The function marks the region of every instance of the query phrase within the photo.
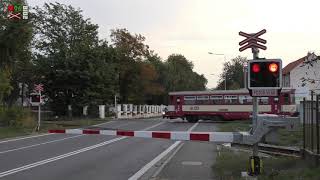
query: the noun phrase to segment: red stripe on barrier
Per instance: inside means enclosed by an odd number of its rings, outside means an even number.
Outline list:
[[[190,136],[190,140],[205,141],[209,141],[209,134],[195,134],[191,133]]]
[[[83,130],[83,132],[81,133],[86,134],[100,134],[100,131],[98,130]]]
[[[66,131],[64,130],[50,130],[47,132],[52,133],[66,133]]]
[[[152,132],[152,138],[157,138],[170,139],[171,138],[171,134],[167,132]]]
[[[122,136],[134,136],[134,132],[132,131],[117,131],[117,135]]]

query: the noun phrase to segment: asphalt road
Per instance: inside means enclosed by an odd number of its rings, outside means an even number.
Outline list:
[[[215,178],[211,167],[214,163],[215,159],[215,145],[207,142],[186,142],[157,139],[146,139],[142,138],[98,135],[79,135],[57,134],[47,134],[39,136],[0,141],[0,179],[13,180],[55,180],[59,179],[78,180],[91,180],[154,179],[188,179],[192,180],[199,179],[203,180]],[[165,120],[158,118],[153,119],[115,120],[98,126],[99,128],[108,129],[136,130],[179,131],[200,131],[204,132],[216,130],[216,123],[210,123],[202,122],[194,124],[183,122],[180,120]]]

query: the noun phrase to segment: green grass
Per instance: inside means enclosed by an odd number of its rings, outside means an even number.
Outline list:
[[[32,134],[33,130],[31,129],[24,128],[10,127],[0,127],[0,139],[9,138],[20,136],[28,135]]]
[[[46,121],[42,121],[40,131],[38,132],[35,131],[35,128],[27,128],[7,127],[0,127],[0,139],[9,138],[20,136],[30,135],[32,134],[47,133],[49,129],[57,129],[76,128],[80,128],[102,123],[109,121],[110,120],[92,119],[74,119],[72,120],[64,120]]]
[[[227,122],[219,123],[218,125],[219,131],[226,132],[243,131],[249,131],[251,123],[251,121],[225,121]]]
[[[262,174],[257,178],[260,180],[296,180],[294,179],[301,180],[299,179],[308,180],[320,180],[320,167],[316,168],[309,167],[308,163],[302,160],[296,158],[280,157],[275,158],[271,157],[269,158],[262,158],[263,166],[263,170]],[[222,149],[219,156],[217,152],[216,161],[212,167],[217,179],[226,180],[237,179],[241,179],[241,172],[246,171],[248,167],[248,160],[251,153],[237,151],[233,151],[226,149]]]

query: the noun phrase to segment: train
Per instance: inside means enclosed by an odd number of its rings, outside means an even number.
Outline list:
[[[236,90],[223,90],[201,91],[187,91],[169,92],[169,104],[163,114],[163,118],[168,118],[172,119],[177,118],[181,118],[193,123],[203,120],[248,120],[252,114],[252,98],[247,89],[240,89]],[[258,106],[259,113],[275,114],[279,115],[296,116],[298,115],[297,107],[295,103],[295,89],[283,88],[278,96],[274,97],[258,97],[259,108]]]

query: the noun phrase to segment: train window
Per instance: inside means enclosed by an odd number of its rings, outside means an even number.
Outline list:
[[[209,96],[197,96],[197,100],[208,100],[209,98]]]
[[[258,97],[258,100],[259,104],[265,104],[263,105],[269,104],[269,97]]]
[[[185,102],[187,100],[196,100],[196,97],[194,96],[185,96],[184,98]]]
[[[242,104],[252,104],[252,97],[247,95],[239,95],[239,103]]]
[[[196,102],[196,96],[185,96],[184,99],[184,104],[187,105],[194,105]]]
[[[226,95],[224,96],[225,102],[225,103],[230,104],[234,104],[238,103],[238,96],[234,95]]]
[[[284,104],[286,105],[290,104],[290,99],[289,94],[284,94],[283,96]]]
[[[197,96],[197,104],[209,104],[209,96],[205,95],[201,96]]]
[[[210,95],[210,99],[212,103],[213,104],[223,104],[223,96],[221,95],[212,95],[211,97]]]

